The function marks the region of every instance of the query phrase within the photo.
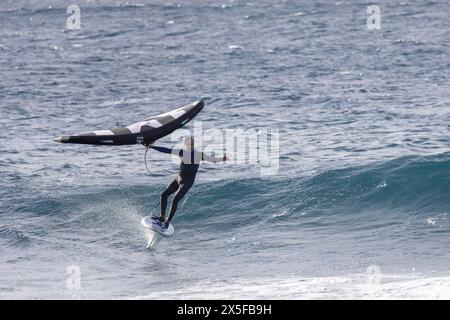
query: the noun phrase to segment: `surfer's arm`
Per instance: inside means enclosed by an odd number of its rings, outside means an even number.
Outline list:
[[[154,146],[153,145],[149,147],[160,152],[168,154],[175,154],[180,155],[180,154],[182,150],[176,149],[172,149],[164,147]]]
[[[202,159],[203,161],[207,161],[215,163],[225,161],[229,160],[227,159],[229,158],[225,155],[222,157],[216,157],[205,154],[207,153],[202,152]]]

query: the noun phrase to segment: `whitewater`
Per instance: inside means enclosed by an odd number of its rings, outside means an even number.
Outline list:
[[[446,1],[381,2],[382,22],[380,30],[367,30],[365,1],[186,1],[171,4],[164,1],[78,1],[81,11],[81,30],[66,29],[68,1],[5,1],[0,6],[0,299],[166,299],[450,299],[450,95],[450,20],[450,7]],[[205,129],[277,129],[280,141],[279,166],[274,174],[264,175],[257,164],[201,164],[195,185],[183,200],[174,220],[175,236],[160,240],[153,250],[145,249],[150,234],[139,222],[157,206],[160,194],[177,172],[177,165],[164,154],[148,152],[149,174],[143,163],[144,146],[105,146],[61,145],[52,140],[57,136],[127,125],[200,99],[205,100],[205,108],[196,118]],[[171,148],[180,142],[174,137],[165,137],[157,143]]]

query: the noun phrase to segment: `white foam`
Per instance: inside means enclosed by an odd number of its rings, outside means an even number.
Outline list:
[[[164,291],[155,292],[145,295],[134,297],[132,299],[215,299],[450,299],[450,276],[432,277],[425,277],[418,275],[380,275],[379,281],[372,282],[369,274],[358,275],[329,277],[308,278],[294,277],[278,278],[240,279],[228,281],[202,281],[192,285]]]

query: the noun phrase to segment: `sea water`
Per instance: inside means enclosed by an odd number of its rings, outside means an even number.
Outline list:
[[[378,1],[381,16],[379,28],[368,28],[367,2],[359,1],[116,1],[77,1],[79,11],[67,10],[73,1],[5,0],[0,5],[0,299],[49,298],[154,298],[450,298],[450,154],[449,150],[450,90],[450,7],[447,1]],[[128,125],[199,99],[204,99],[206,107],[197,117],[204,129],[277,130],[279,139],[278,166],[269,174],[263,174],[256,163],[202,164],[195,185],[184,198],[173,221],[177,232],[171,238],[161,238],[152,250],[145,249],[150,233],[139,224],[142,217],[156,211],[160,193],[176,174],[177,166],[169,156],[151,150],[148,155],[149,174],[144,167],[142,146],[111,146],[63,145],[52,141],[56,136]],[[171,148],[176,142],[167,136],[157,143]],[[75,14],[80,19],[78,28],[67,21]]]

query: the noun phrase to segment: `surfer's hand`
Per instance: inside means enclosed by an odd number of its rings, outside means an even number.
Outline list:
[[[153,141],[149,141],[151,142],[143,142],[143,145],[148,148],[155,142]]]

